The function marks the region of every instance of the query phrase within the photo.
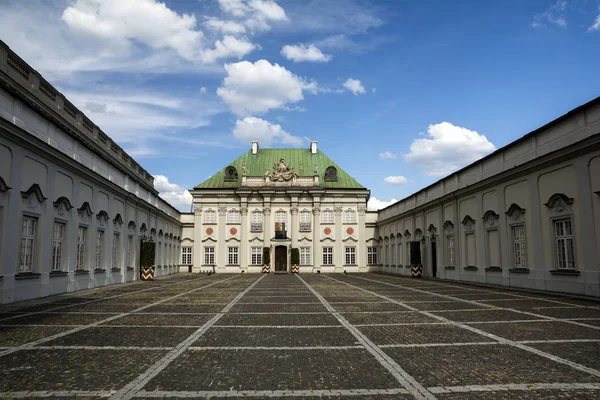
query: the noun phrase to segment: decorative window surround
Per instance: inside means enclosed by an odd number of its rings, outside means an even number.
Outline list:
[[[215,265],[215,247],[209,246],[208,247],[204,247],[204,265]]]
[[[448,269],[452,268],[453,270],[455,266],[455,253],[454,230],[454,224],[448,220],[443,223],[444,234],[446,239],[446,250],[445,259],[447,260],[447,264],[446,268]]]
[[[553,270],[555,275],[562,271],[576,271],[575,248],[575,231],[572,207],[571,207],[575,200],[562,193],[556,193],[549,197],[548,202],[544,204],[548,210],[554,236],[554,250],[555,256],[554,263],[555,269]],[[576,275],[569,272],[568,275]]]
[[[326,246],[328,247],[322,247],[323,265],[329,266],[333,265],[333,247]]]
[[[262,249],[263,248],[254,246],[255,247],[251,247],[251,265],[262,265]]]
[[[184,246],[186,247],[182,247],[182,264],[185,265],[192,265],[192,251],[193,251],[191,246]]]
[[[203,223],[206,224],[214,224],[217,222],[216,219],[216,211],[212,210],[213,209],[209,209],[204,212],[204,216]]]

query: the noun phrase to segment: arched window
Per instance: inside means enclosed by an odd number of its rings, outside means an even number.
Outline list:
[[[234,224],[240,223],[240,214],[239,210],[238,210],[233,209],[229,211],[228,216],[228,223],[236,223]]]
[[[322,211],[321,216],[321,222],[330,224],[333,223],[333,211],[330,209],[326,209]]]
[[[210,209],[204,212],[204,223],[216,223],[216,213],[214,210]]]
[[[310,231],[311,229],[311,215],[309,211],[305,210],[303,210],[300,214],[300,231]]]
[[[356,223],[356,214],[354,210],[350,209],[349,209],[344,212],[344,223]]]

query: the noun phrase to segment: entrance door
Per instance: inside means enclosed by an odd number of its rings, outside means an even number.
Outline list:
[[[432,239],[431,244],[432,264],[432,276],[436,278],[437,272],[437,252],[436,241]]]
[[[276,246],[275,249],[275,272],[287,272],[287,247],[285,246]]]

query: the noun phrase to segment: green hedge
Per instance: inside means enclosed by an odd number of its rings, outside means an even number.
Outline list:
[[[291,248],[290,258],[291,264],[292,265],[298,265],[300,264],[299,249],[297,248]]]
[[[422,264],[421,255],[421,245],[419,241],[412,241],[410,244],[410,261],[411,265],[420,265]]]
[[[269,247],[263,247],[263,265],[270,265],[270,251]]]
[[[142,243],[141,262],[141,266],[144,267],[153,266],[155,262],[155,255],[156,243],[152,241],[146,241]]]

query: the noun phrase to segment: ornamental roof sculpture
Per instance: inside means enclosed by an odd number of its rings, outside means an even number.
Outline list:
[[[273,170],[270,176],[270,180],[277,182],[290,181],[288,180],[296,179],[298,176],[294,169],[289,167],[288,163],[286,163],[284,158],[280,158],[278,163],[273,164]]]

